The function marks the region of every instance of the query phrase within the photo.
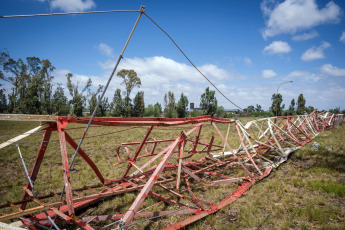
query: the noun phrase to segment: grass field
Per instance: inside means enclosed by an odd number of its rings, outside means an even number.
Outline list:
[[[209,216],[202,220],[188,227],[188,229],[345,229],[345,126],[344,125],[321,134],[313,140],[319,143],[322,146],[317,150],[310,150],[312,144],[307,144],[303,148],[292,154],[288,161],[272,172],[270,176],[254,186],[238,200],[231,205],[221,210],[215,216]],[[332,147],[332,151],[325,150],[324,146]]]
[[[292,155],[288,162],[282,165],[267,178],[253,187],[242,197],[231,205],[210,216],[187,227],[187,229],[306,229],[314,228],[321,229],[345,229],[345,145],[344,141],[345,131],[345,125],[321,134],[315,139],[321,146],[318,150],[310,150],[310,143]],[[143,126],[132,129],[125,127],[92,127],[82,147],[100,169],[105,178],[116,178],[120,176],[123,170],[123,165],[113,166],[117,161],[115,153],[119,143],[141,140],[147,130]],[[22,188],[26,183],[24,171],[16,147],[12,145],[0,151],[1,184],[0,189],[0,203],[19,200],[23,192]],[[63,185],[59,144],[56,132],[51,139],[35,187],[39,194],[43,194],[60,191]],[[136,192],[118,197],[119,200],[105,200],[98,205],[84,211],[83,215],[113,214],[117,212],[124,212],[129,206],[118,206],[118,202],[131,204],[136,196]],[[79,156],[76,161],[75,167],[78,171],[72,174],[72,185],[76,188],[98,183],[96,176],[90,171],[88,167]],[[37,126],[39,123],[13,122],[0,122],[0,143],[14,136]],[[38,133],[23,140],[19,144],[30,172],[38,146],[42,137],[42,133]],[[162,127],[153,130],[151,135],[157,139],[175,138],[179,135],[181,128],[175,129]],[[134,226],[138,229],[147,228],[157,229],[168,225],[170,220],[166,218],[158,222],[152,222]],[[77,142],[83,131],[83,125],[69,125],[67,131]],[[217,135],[210,125],[206,125],[202,130],[203,136],[207,140],[212,135]],[[223,186],[208,192],[213,196],[226,193],[230,187]],[[219,125],[220,130],[226,135],[227,125]],[[237,148],[239,143],[235,141],[230,141],[232,147]],[[68,148],[69,158],[75,152]],[[7,209],[1,209],[2,214],[13,210]],[[333,151],[328,151],[324,146],[332,147]],[[216,144],[222,144],[220,140],[216,138]],[[153,200],[146,205],[154,204]],[[230,140],[236,140],[231,135]],[[161,206],[156,210],[162,210]]]

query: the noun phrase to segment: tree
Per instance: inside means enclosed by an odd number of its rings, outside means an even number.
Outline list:
[[[21,107],[20,108],[30,114],[43,114],[43,107],[44,107],[42,103],[43,99],[42,95],[43,93],[43,84],[42,79],[39,73],[41,69],[41,60],[36,57],[26,57],[26,63],[28,64],[23,63],[22,69],[26,68],[25,74],[21,78],[25,78],[26,84],[25,95],[24,97],[21,93],[20,98],[21,102],[25,102],[25,105],[20,103]],[[50,107],[50,97],[49,99],[49,103],[48,107]],[[45,112],[45,114],[52,112],[50,110],[49,112]]]
[[[272,101],[272,105],[270,109],[272,112],[274,116],[281,116],[285,106],[281,106],[282,100],[283,102],[282,95],[278,93],[279,94],[273,94],[271,99]]]
[[[288,110],[287,115],[295,115],[295,100],[293,99],[292,98],[291,103]]]
[[[145,117],[149,117],[154,116],[154,106],[151,104],[150,104],[145,108],[144,115]]]
[[[162,112],[162,107],[160,103],[157,102],[154,106],[154,115],[153,113],[154,117],[160,117],[163,111]]]
[[[48,114],[52,114],[51,107],[51,102],[53,91],[53,86],[52,82],[53,78],[52,73],[55,69],[55,68],[48,59],[45,59],[41,61],[42,68],[41,66],[40,71],[40,78],[42,90],[42,95],[40,95],[40,99],[42,107],[42,113]]]
[[[315,110],[316,109],[312,106],[309,106],[305,108],[306,113],[309,114]]]
[[[181,96],[176,108],[177,113],[179,118],[185,118],[187,116],[188,106],[189,102],[187,96],[186,96],[182,93],[181,92]]]
[[[129,70],[123,69],[117,73],[117,76],[123,79],[121,85],[125,85],[125,89],[124,94],[125,95],[124,102],[124,114],[127,118],[128,117],[131,115],[133,107],[131,103],[130,94],[134,87],[139,87],[139,89],[141,85],[141,81],[137,74],[134,70]]]
[[[27,57],[25,63],[22,59],[14,60],[6,52],[2,52],[0,56],[0,64],[2,68],[7,74],[6,76],[1,70],[0,74],[0,78],[12,84],[11,92],[8,94],[9,102],[8,111],[14,113],[44,114],[51,114],[52,84],[52,80],[53,78],[52,73],[56,67],[53,67],[48,59],[42,60],[36,57]]]
[[[331,109],[330,108],[329,112],[335,114],[340,114],[340,107],[335,107],[337,108]]]
[[[303,94],[300,94],[298,98],[297,105],[297,115],[303,115],[305,112],[305,106],[306,100],[304,99]]]
[[[170,91],[169,90],[168,94],[165,94],[164,99],[165,107],[164,111],[165,115],[165,117],[170,118],[176,118],[177,116],[174,93]]]
[[[25,100],[27,87],[28,76],[27,72],[27,68],[26,66],[20,58],[16,61],[9,57],[7,57],[7,59],[5,63],[3,63],[3,70],[12,76],[6,77],[4,77],[4,80],[9,82],[13,85],[12,90],[9,94],[9,107],[10,113],[27,113],[26,109],[26,105],[27,101]]]
[[[9,81],[5,76],[2,69],[4,68],[4,64],[8,61],[9,57],[9,56],[8,52],[4,51],[3,50],[0,54],[0,68],[1,66],[0,73],[0,79],[2,80]]]
[[[32,114],[42,114],[42,110],[41,93],[42,92],[41,87],[43,85],[39,84],[41,83],[39,76],[33,76],[31,80],[28,80],[27,87],[25,91],[25,95],[24,96],[21,92],[20,97],[20,102],[23,102],[18,104],[21,106],[19,107],[21,111],[25,111],[25,113]]]
[[[72,73],[68,73],[67,75],[66,73],[67,82],[67,86],[70,94],[72,98],[69,102],[70,105],[72,105],[72,111],[73,115],[82,117],[83,108],[85,107],[87,97],[89,96],[90,88],[92,84],[91,78],[90,80],[89,78],[85,86],[81,92],[79,94],[78,86],[79,82],[78,82],[75,84],[73,84],[71,79],[73,76],[73,74]],[[87,92],[87,94],[85,97],[84,93]]]
[[[256,104],[256,106],[255,111],[258,112],[263,112],[261,105]]]
[[[90,98],[89,103],[90,114],[92,114],[97,105],[98,101],[99,99],[100,101],[100,93],[103,92],[103,85],[99,85],[99,87],[96,92],[92,93]],[[98,107],[95,114],[96,117],[102,117],[106,116],[106,111],[107,111],[109,107],[108,98],[103,98]]]
[[[0,80],[6,80],[2,70],[3,68],[4,63],[8,61],[9,56],[8,52],[2,51],[0,54]],[[4,89],[0,89],[0,113],[7,113],[7,101],[6,96],[4,92],[5,91]],[[2,86],[0,83],[0,87]]]
[[[4,93],[4,89],[0,89],[0,113],[7,113],[7,102],[6,95]],[[1,83],[0,85],[1,87]]]
[[[118,117],[122,116],[123,114],[124,106],[123,101],[121,95],[121,90],[117,88],[114,94],[113,100],[111,104],[111,116]]]
[[[107,116],[107,111],[109,110],[110,106],[108,100],[107,96],[106,98],[105,96],[100,103],[99,107],[101,112],[101,117]],[[98,97],[100,98],[100,94]]]
[[[245,110],[247,111],[246,112],[250,113],[255,111],[255,109],[253,105],[251,105],[252,106],[248,106]]]
[[[191,111],[190,115],[192,116],[190,117],[195,117],[202,116],[203,115],[203,111],[199,110],[194,110],[192,111]]]
[[[64,93],[64,90],[62,86],[60,84],[56,89],[53,95],[51,102],[51,109],[53,114],[61,116],[65,116],[69,114],[70,110],[70,108],[68,104],[68,100]]]
[[[139,91],[136,95],[134,99],[133,114],[134,117],[143,117],[145,109],[144,98],[144,93],[143,91]]]
[[[222,106],[218,106],[216,112],[217,117],[226,117],[226,113],[224,107]]]
[[[205,91],[206,92],[201,95],[201,99],[200,106],[203,110],[204,115],[209,115],[213,116],[216,112],[217,106],[217,100],[215,96],[215,91],[211,90],[210,91],[208,86]]]

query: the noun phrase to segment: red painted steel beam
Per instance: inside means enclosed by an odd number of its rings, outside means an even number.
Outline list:
[[[140,144],[137,148],[134,154],[134,156],[132,159],[128,159],[126,160],[131,160],[135,162],[139,154],[147,140],[148,139],[151,132],[154,127],[155,126],[150,126],[146,132],[146,133],[143,139]],[[132,167],[132,164],[129,163],[126,170],[125,171],[121,177],[123,178],[123,177],[127,176],[127,175],[129,171]]]
[[[190,215],[198,212],[200,210],[196,209],[183,209],[179,210],[160,211],[148,212],[144,212],[136,213],[133,219],[137,218],[141,218],[158,217],[164,215]],[[91,216],[81,217],[80,222],[88,223],[95,222],[103,222],[108,221],[119,220],[124,217],[125,214],[118,214],[114,215],[107,215]],[[54,221],[59,224],[69,224],[70,222],[63,219],[58,219]],[[47,220],[43,220],[39,222],[41,225],[50,226],[51,222]]]
[[[219,130],[217,126],[213,123],[212,124],[213,126],[223,141],[226,145],[229,150],[233,155],[240,165],[245,171],[248,175],[248,176],[252,176],[252,172],[251,174],[241,161],[239,157],[235,154],[233,150],[225,139],[222,134]]]
[[[165,166],[170,158],[175,148],[180,142],[182,140],[186,139],[186,136],[183,132],[168,148],[168,150],[166,154],[162,160],[158,165],[156,169],[150,177],[148,181],[135,200],[123,218],[122,222],[124,225],[128,225],[131,221],[135,215],[146,198],[152,187],[157,180],[160,174],[163,170]]]
[[[211,214],[216,212],[220,209],[232,203],[244,194],[255,182],[260,180],[265,177],[268,176],[272,169],[273,168],[267,168],[263,175],[257,178],[253,181],[247,181],[242,184],[238,189],[216,205],[213,206],[209,209],[202,211],[201,211],[190,217],[185,219],[185,220],[179,222],[164,229],[165,230],[179,229],[188,225]]]
[[[191,154],[195,153],[199,140],[202,127],[202,125],[200,125],[198,129],[198,131],[195,139],[193,144],[193,148],[191,152],[193,153]]]
[[[101,182],[104,183],[105,181],[101,173],[95,164],[80,147],[78,153],[81,156],[92,169],[95,173]],[[72,146],[74,150],[76,150],[78,145],[69,135],[66,131],[65,133],[66,141]]]
[[[66,143],[65,128],[68,124],[68,122],[66,122],[59,120],[57,124],[61,152],[62,166],[64,182],[64,186],[66,194],[65,198],[67,203],[69,216],[70,215],[74,214],[72,191],[70,180],[70,176],[67,151]]]
[[[109,117],[93,118],[91,125],[114,126],[172,126],[188,124],[193,124],[205,122],[211,122],[211,121],[219,123],[234,123],[235,120],[226,119],[222,118],[217,118],[209,116],[198,116],[200,117],[184,118],[119,118]],[[72,123],[77,123],[88,124],[90,117],[58,117],[59,120],[63,120]]]
[[[243,141],[242,135],[241,134],[240,129],[236,123],[236,127],[238,134],[241,144],[247,155],[250,160],[256,169],[259,173],[260,175],[264,175],[263,174],[256,164],[252,158],[245,145]]]

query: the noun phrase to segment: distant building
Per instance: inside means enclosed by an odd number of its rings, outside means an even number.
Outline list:
[[[196,108],[194,107],[194,103],[190,103],[190,111],[200,111],[203,109],[201,108]]]

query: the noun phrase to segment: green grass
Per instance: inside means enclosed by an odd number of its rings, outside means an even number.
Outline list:
[[[345,195],[345,185],[343,184],[334,183],[330,182],[317,181],[313,181],[308,184],[313,188],[316,188],[326,192],[328,193],[332,193],[338,196],[344,197]]]
[[[311,146],[307,145],[292,155],[288,162],[282,165],[267,178],[255,185],[238,200],[220,211],[186,227],[186,229],[310,229],[345,229],[345,204],[344,200],[345,172],[345,125],[322,134],[313,140],[324,146],[330,146],[334,151],[328,151],[321,147],[318,151],[310,151]],[[97,165],[105,178],[119,178],[126,164],[114,165],[117,161],[116,150],[120,143],[141,140],[146,131],[145,126],[123,132],[128,127],[91,127],[82,148]],[[20,161],[18,152],[14,144],[0,151],[0,166],[1,170],[0,203],[20,200],[23,191],[22,187],[27,183],[24,177],[24,171]],[[62,178],[61,159],[58,138],[56,131],[52,136],[35,186],[39,194],[46,194],[52,191],[57,192],[61,190],[63,182]],[[81,215],[98,215],[122,213],[128,210],[138,193],[129,193],[117,196],[113,199],[107,199],[94,206],[82,211]],[[92,184],[97,184],[98,180],[87,164],[78,156],[74,167],[79,171],[72,173],[71,179],[73,188],[77,188]],[[30,172],[43,133],[38,133],[18,142]],[[22,133],[37,126],[37,122],[0,122],[0,136]],[[230,193],[237,186],[232,184],[208,188],[198,187],[195,193],[200,197],[207,199]],[[185,216],[171,216],[157,221],[148,221],[134,227],[133,229],[159,229],[181,220]],[[181,128],[172,129],[167,127],[154,128],[150,136],[156,139],[176,138],[181,133]],[[215,144],[222,146],[222,142],[210,124],[203,126],[201,141],[209,141],[212,134],[216,137]],[[78,142],[84,130],[85,125],[70,124],[67,128],[67,132]],[[236,149],[239,145],[235,127],[232,124],[229,138],[231,147]],[[150,210],[171,210],[177,207],[162,204],[158,204]],[[156,204],[156,200],[148,197],[142,208]],[[217,124],[225,137],[228,125]],[[70,160],[74,152],[72,148],[68,146],[68,155]],[[14,210],[8,209],[1,209],[0,213],[6,213]],[[0,142],[7,140],[12,137],[0,137]],[[165,145],[159,145],[156,150],[164,149]],[[144,159],[137,161],[138,166],[144,163]],[[130,146],[130,152],[134,151],[137,146]],[[182,128],[187,130],[193,126],[188,125]],[[163,193],[162,189],[156,188],[158,193]],[[196,160],[198,156],[194,156],[190,159]],[[195,137],[196,131],[190,137]],[[236,169],[232,173],[237,174]]]
[[[208,216],[198,222],[187,227],[186,229],[345,229],[345,202],[344,197],[345,187],[345,143],[344,139],[345,135],[345,125],[338,127],[320,134],[312,141],[316,141],[321,145],[325,145],[331,147],[334,151],[326,151],[323,147],[316,151],[310,151],[311,145],[307,144],[303,148],[292,154],[288,161],[272,172],[270,176],[254,186],[237,201],[221,210],[214,215]]]

